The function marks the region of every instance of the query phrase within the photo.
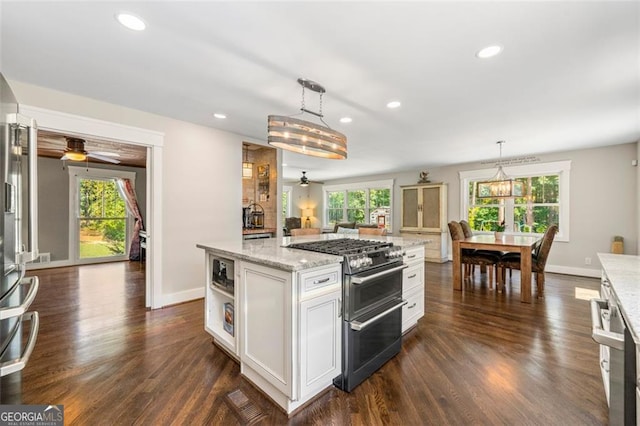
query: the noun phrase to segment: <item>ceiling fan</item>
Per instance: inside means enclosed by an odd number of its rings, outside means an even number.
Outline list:
[[[89,152],[85,150],[85,140],[80,138],[65,136],[67,144],[64,155],[61,158],[61,160],[74,161],[84,161],[91,158],[114,164],[119,164],[121,161],[111,157],[116,156],[119,154],[103,152]]]
[[[305,187],[309,185],[311,183],[324,184],[324,182],[312,181],[309,180],[306,175],[306,171],[302,171],[302,175],[300,179],[299,185],[303,187]]]

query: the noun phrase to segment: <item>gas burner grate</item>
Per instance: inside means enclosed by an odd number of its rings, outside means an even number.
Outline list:
[[[340,255],[345,255],[369,252],[392,247],[393,243],[381,241],[346,238],[337,239],[290,244],[287,248],[293,248],[329,254]]]

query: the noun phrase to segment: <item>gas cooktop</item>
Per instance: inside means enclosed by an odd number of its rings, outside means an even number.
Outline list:
[[[294,248],[328,254],[341,255],[346,255],[364,253],[376,251],[392,248],[394,243],[382,241],[345,238],[336,239],[298,243],[293,243],[287,246],[289,248]]]

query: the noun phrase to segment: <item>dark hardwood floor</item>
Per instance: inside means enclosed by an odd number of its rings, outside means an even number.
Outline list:
[[[575,287],[598,290],[599,280],[547,273],[546,297],[529,305],[520,303],[518,271],[504,294],[488,289],[484,278],[477,274],[474,285],[466,283],[464,293],[451,290],[451,264],[426,264],[426,315],[404,339],[402,352],[350,394],[332,389],[290,419],[239,375],[239,366],[214,345],[203,327],[203,299],[153,311],[144,309],[144,272],[140,263],[130,262],[34,271],[41,279],[41,288],[33,307],[42,317],[37,345],[24,372],[23,403],[28,404],[64,404],[66,424],[84,425],[241,424],[224,396],[240,388],[265,414],[260,424],[373,425],[377,424],[430,425],[454,424],[549,425],[607,424],[607,407],[598,366],[598,346],[592,341],[588,300],[575,299]]]

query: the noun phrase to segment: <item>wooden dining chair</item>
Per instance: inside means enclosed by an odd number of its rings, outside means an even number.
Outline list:
[[[295,228],[290,230],[292,236],[314,235],[318,235],[322,233],[320,228]]]
[[[500,256],[471,249],[461,249],[461,262],[464,266],[465,274],[465,279],[471,279],[471,274],[472,266],[475,265],[485,266],[488,272],[488,278],[489,288],[493,288],[494,276],[497,277],[497,266]],[[448,224],[451,237],[453,241],[465,239],[464,232],[459,222],[452,221]]]
[[[371,235],[386,236],[387,232],[386,228],[358,228],[358,231],[360,235]]]
[[[558,231],[558,225],[551,225],[545,232],[539,244],[533,249],[531,262],[532,272],[536,274],[535,278],[537,290],[537,297],[540,298],[544,297],[545,271],[546,262],[555,236]],[[506,279],[506,269],[515,269],[520,270],[521,258],[520,253],[507,253],[501,257],[498,266],[501,276],[499,280],[499,285],[504,286]]]

